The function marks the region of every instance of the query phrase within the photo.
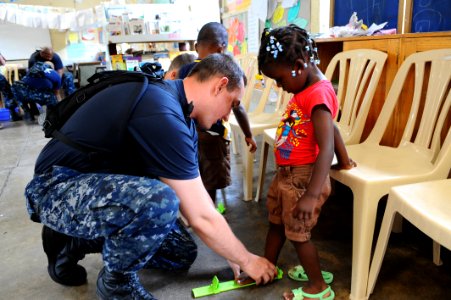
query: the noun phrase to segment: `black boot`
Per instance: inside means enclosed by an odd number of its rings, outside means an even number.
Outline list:
[[[110,272],[104,267],[99,273],[97,281],[97,288],[96,292],[100,299],[105,300],[157,300],[148,292],[147,292],[140,282],[138,276],[136,272],[126,273],[127,274],[122,273]]]
[[[15,108],[11,108],[10,111],[11,117],[11,121],[13,121],[13,122],[22,120],[22,117],[16,112]]]
[[[77,286],[85,284],[87,280],[86,270],[81,266],[77,264],[79,260],[83,259],[85,254],[101,252],[103,244],[103,239],[89,240],[68,236],[55,231],[45,226],[44,225],[42,232],[43,247],[48,259],[48,272],[51,278],[56,282],[64,285],[73,286]]]

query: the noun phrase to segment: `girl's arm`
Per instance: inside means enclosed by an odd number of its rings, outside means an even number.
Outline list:
[[[293,216],[298,219],[304,219],[308,220],[311,218],[315,204],[318,200],[320,196],[327,176],[329,172],[334,153],[334,123],[330,112],[325,105],[319,105],[314,107],[311,118],[313,123],[314,131],[319,148],[319,153],[316,161],[314,165],[310,181],[304,194],[293,209]]]
[[[354,167],[356,167],[356,163],[349,157],[344,143],[340,133],[339,130],[335,124],[334,125],[334,141],[335,155],[336,153],[338,163],[337,164],[332,166],[332,168],[337,170],[344,169],[350,169]]]
[[[245,110],[243,106],[241,104],[238,106],[233,108],[233,112],[237,121],[237,122],[245,136],[245,140],[247,145],[250,146],[249,152],[253,153],[257,150],[257,146],[256,142],[252,135],[248,118]]]

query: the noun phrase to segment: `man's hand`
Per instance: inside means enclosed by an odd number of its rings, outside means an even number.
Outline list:
[[[255,280],[257,285],[261,284],[265,284],[269,282],[272,282],[277,275],[277,270],[275,266],[265,258],[250,253],[250,258],[246,264],[240,267],[242,270],[248,274],[248,276]]]
[[[248,147],[250,146],[249,150],[252,154],[253,153],[257,150],[257,145],[255,139],[252,137],[245,137],[245,140]]]
[[[237,280],[241,272],[240,266],[238,264],[234,263],[229,260],[227,260],[228,263],[232,270],[233,271],[235,280]]]

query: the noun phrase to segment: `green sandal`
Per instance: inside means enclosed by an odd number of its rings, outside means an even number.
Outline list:
[[[288,276],[292,279],[298,281],[308,281],[308,277],[305,271],[301,265],[299,265],[292,268],[288,271]],[[321,271],[324,280],[326,284],[328,284],[332,283],[333,279],[333,274],[330,272],[325,271]]]
[[[324,300],[333,300],[335,296],[335,294],[333,290],[332,290],[330,286],[329,285],[326,289],[319,293],[315,294],[311,294],[307,293],[302,290],[302,287],[297,289],[293,289],[292,292],[294,296],[293,300],[302,300],[305,298],[317,299]],[[330,293],[329,295],[325,297],[326,293],[327,294]]]

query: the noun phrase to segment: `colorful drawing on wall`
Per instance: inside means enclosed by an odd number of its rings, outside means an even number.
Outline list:
[[[301,2],[302,1],[298,0],[296,5],[295,5],[288,10],[287,17],[287,21],[290,23],[294,21],[297,17],[299,13]]]
[[[82,31],[81,35],[83,43],[84,42],[98,42],[98,32],[96,28],[90,28],[83,31]]]
[[[228,51],[234,55],[247,54],[247,42],[244,18],[244,14],[233,17],[229,18],[230,19],[225,20],[224,24],[228,31],[229,40],[228,43]]]
[[[271,28],[275,28],[285,26],[288,24],[295,24],[300,27],[306,29],[309,23],[306,18],[301,17],[301,15],[310,15],[305,6],[301,10],[301,4],[307,4],[305,1],[299,0],[292,3],[296,3],[292,7],[284,8],[280,2],[274,6],[273,11],[268,10],[268,17],[265,23],[265,27]],[[276,2],[270,2],[270,8],[272,4]]]
[[[224,4],[225,10],[227,13],[231,13],[243,11],[247,10],[251,3],[251,0],[223,0],[225,1]]]
[[[285,11],[286,10],[282,7],[281,3],[279,3],[275,10],[272,18],[272,22],[273,24],[277,24],[280,23],[284,15]]]

